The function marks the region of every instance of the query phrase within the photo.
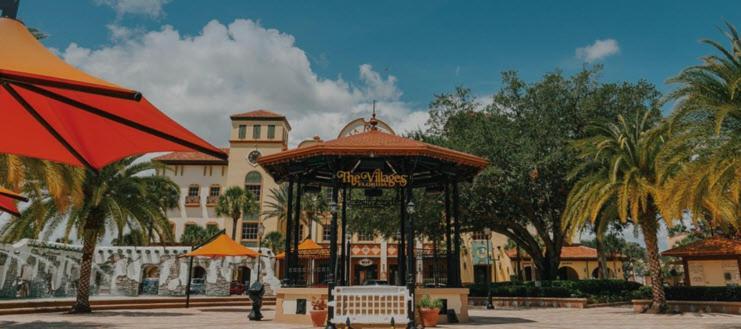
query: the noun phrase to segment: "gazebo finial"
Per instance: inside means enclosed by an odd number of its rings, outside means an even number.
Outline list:
[[[379,129],[377,127],[378,121],[376,118],[376,102],[377,101],[373,100],[372,107],[372,115],[370,121],[369,119],[369,123],[371,126],[371,130],[375,131]]]

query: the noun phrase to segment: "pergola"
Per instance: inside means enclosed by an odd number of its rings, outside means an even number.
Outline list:
[[[328,286],[328,300],[333,302],[333,287],[346,285],[347,265],[349,261],[345,233],[338,242],[338,227],[342,226],[342,232],[346,232],[347,222],[348,189],[392,189],[397,191],[400,222],[400,235],[398,260],[400,273],[407,288],[413,293],[416,286],[416,273],[414,249],[415,236],[413,218],[407,214],[415,209],[411,189],[424,188],[444,191],[445,207],[445,233],[448,283],[449,287],[461,287],[460,258],[461,245],[459,207],[459,182],[470,180],[488,165],[488,161],[473,155],[380,131],[377,127],[378,123],[373,113],[369,128],[364,132],[285,151],[261,157],[258,162],[276,181],[288,183],[287,217],[285,249],[287,253],[284,270],[284,285],[291,286],[297,282],[291,267],[299,263],[299,221],[301,210],[301,195],[308,189],[324,186],[331,188],[331,211]],[[332,318],[334,310],[330,306],[328,323]],[[413,321],[413,307],[409,307],[410,312],[409,319]],[[344,253],[338,258],[338,245]],[[340,193],[343,201],[338,209]]]

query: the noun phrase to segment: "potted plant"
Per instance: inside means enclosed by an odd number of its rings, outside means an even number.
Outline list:
[[[327,313],[327,303],[323,297],[312,297],[312,303],[311,301],[312,308],[310,314],[314,327],[324,327],[326,323]]]
[[[424,295],[422,299],[418,302],[418,306],[421,318],[424,326],[427,327],[434,327],[437,325],[440,316],[439,313],[442,306],[442,301],[439,299],[431,299],[429,295]]]

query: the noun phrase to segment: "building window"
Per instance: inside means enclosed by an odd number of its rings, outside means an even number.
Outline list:
[[[358,240],[361,241],[373,241],[374,239],[374,234],[371,232],[359,232],[358,235]]]
[[[268,129],[267,134],[268,139],[275,139],[275,125],[268,125]]]
[[[243,223],[242,232],[242,239],[249,240],[253,240],[257,239],[258,223],[254,222],[245,222]]]
[[[252,171],[247,174],[245,178],[245,190],[251,192],[259,202],[261,195],[261,185],[262,181],[260,173],[256,171]]]
[[[246,125],[239,125],[238,130],[238,138],[241,139],[245,139],[246,137]]]
[[[261,125],[255,124],[253,127],[253,139],[260,139],[261,133]]]
[[[199,185],[194,185],[189,186],[187,195],[185,201],[186,204],[196,204],[200,203],[200,199],[199,192],[200,194],[200,189]]]
[[[209,188],[209,194],[207,199],[207,203],[210,204],[214,204],[218,202],[218,197],[219,199],[221,189],[219,185],[214,185]]]
[[[326,224],[322,225],[322,239],[325,241],[329,241],[331,238],[331,227],[329,224]]]

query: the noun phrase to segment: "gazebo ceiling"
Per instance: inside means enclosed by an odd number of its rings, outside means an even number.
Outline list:
[[[354,174],[359,173],[381,173],[384,179],[395,179],[387,176],[405,175],[412,187],[437,185],[445,181],[458,181],[469,180],[488,165],[488,160],[462,152],[383,132],[376,129],[372,129],[368,131],[277,153],[261,157],[257,162],[270,173],[276,181],[282,181],[291,176],[301,175],[305,181],[331,186],[335,177],[341,172]],[[392,186],[373,186],[376,187],[394,187],[399,185],[390,184]],[[370,179],[377,179],[376,175]]]

